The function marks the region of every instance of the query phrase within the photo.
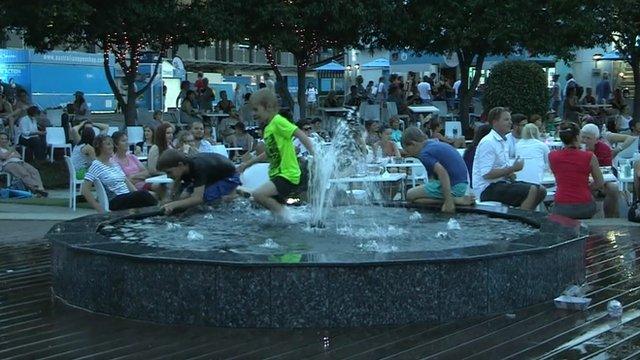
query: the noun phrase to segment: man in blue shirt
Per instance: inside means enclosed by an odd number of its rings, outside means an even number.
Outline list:
[[[597,104],[607,103],[611,95],[611,85],[609,81],[609,75],[606,71],[603,74],[603,79],[597,84],[596,88],[596,92]]]
[[[448,144],[436,141],[429,141],[424,133],[416,127],[409,127],[404,132],[402,138],[402,145],[405,152],[408,156],[417,157],[425,167],[429,176],[428,182],[424,185],[414,187],[407,192],[407,200],[411,202],[426,203],[443,203],[442,212],[455,212],[455,205],[471,205],[475,203],[474,197],[466,195],[468,187],[468,172],[464,161],[455,148]]]

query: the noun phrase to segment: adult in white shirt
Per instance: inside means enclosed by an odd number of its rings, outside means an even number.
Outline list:
[[[428,81],[429,77],[425,75],[422,80],[417,86],[417,87],[422,104],[430,105],[432,104],[431,99],[431,85]]]
[[[293,143],[296,153],[298,157],[306,158],[310,153],[306,147],[298,138],[294,138]],[[307,136],[311,139],[315,141],[314,137],[313,128],[310,122],[304,121],[300,123],[299,122],[298,127],[304,131]]]
[[[311,83],[309,83],[305,93],[307,97],[307,103],[310,104],[316,104],[317,102],[317,96],[318,92],[314,85]]]
[[[376,88],[376,101],[380,103],[386,101],[387,95],[387,88],[385,84],[385,78],[380,76],[379,81],[379,82]]]
[[[512,117],[513,128],[505,137],[506,141],[507,141],[509,157],[514,159],[516,156],[516,143],[520,140],[522,128],[528,123],[527,117],[523,114],[513,114]]]
[[[32,152],[35,159],[42,160],[46,159],[46,145],[45,136],[46,132],[38,129],[37,117],[40,115],[40,111],[36,106],[32,106],[27,109],[27,115],[23,117],[19,120],[19,144],[24,146]]]
[[[482,201],[496,201],[510,206],[519,207],[525,210],[532,210],[546,197],[546,190],[541,186],[524,182],[514,181],[515,173],[523,169],[524,163],[522,159],[516,160],[513,165],[509,165],[508,150],[505,135],[511,130],[511,115],[507,109],[502,107],[497,107],[490,110],[488,114],[488,120],[492,126],[491,132],[480,141],[476,150],[473,165],[473,186],[476,197]]]
[[[568,89],[571,88],[578,88],[578,85],[576,81],[571,73],[568,73],[566,76],[566,83],[563,92],[563,97],[566,98],[568,93]]]
[[[202,122],[196,121],[191,124],[190,129],[193,135],[195,142],[194,146],[199,153],[214,153],[213,146],[209,141],[204,139],[204,126]]]
[[[455,99],[459,99],[459,89],[461,85],[461,79],[455,81],[453,85],[454,95],[455,93]]]
[[[538,127],[534,123],[529,123],[522,128],[521,135],[521,139],[517,142],[515,151],[516,157],[524,160],[524,166],[523,170],[516,173],[516,180],[523,181],[535,184],[541,184],[546,169],[550,167],[548,157],[550,150],[547,144],[539,140],[540,135]]]

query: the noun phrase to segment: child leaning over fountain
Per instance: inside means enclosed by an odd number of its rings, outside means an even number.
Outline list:
[[[425,167],[430,178],[426,184],[412,188],[407,193],[407,201],[426,203],[443,203],[442,212],[455,212],[455,204],[462,205],[474,205],[475,199],[471,196],[466,196],[468,185],[468,172],[464,161],[456,149],[449,144],[437,141],[429,141],[424,133],[416,127],[409,127],[404,132],[402,138],[402,146],[408,156],[417,157]]]
[[[162,207],[167,215],[178,209],[185,209],[205,203],[211,202],[234,194],[235,188],[241,184],[234,165],[227,157],[213,153],[201,153],[189,156],[175,149],[167,149],[158,160],[158,169],[167,173],[167,175],[174,180],[174,198],[179,198],[182,192],[186,191],[190,196],[166,203]]]
[[[265,152],[254,158],[240,165],[238,169],[240,173],[255,163],[269,161],[269,180],[251,193],[255,201],[268,209],[278,218],[283,219],[285,207],[281,204],[290,196],[299,193],[303,183],[302,174],[293,143],[293,137],[298,138],[311,155],[313,155],[313,146],[311,141],[302,130],[282,116],[278,114],[278,106],[276,97],[272,90],[264,88],[251,95],[250,103],[254,113],[254,117],[265,126],[263,134],[265,146]]]

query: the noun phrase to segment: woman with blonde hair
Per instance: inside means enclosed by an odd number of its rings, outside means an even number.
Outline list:
[[[537,184],[541,183],[545,172],[548,167],[548,157],[550,150],[546,144],[539,140],[540,134],[538,127],[534,123],[529,123],[524,126],[521,131],[521,138],[516,144],[515,154],[516,158],[520,158],[524,160],[524,166],[522,170],[516,173],[516,180]]]

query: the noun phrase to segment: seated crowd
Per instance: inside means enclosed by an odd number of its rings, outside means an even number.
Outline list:
[[[303,189],[307,175],[303,164],[306,157],[314,154],[314,144],[330,141],[332,135],[319,118],[305,119],[294,124],[289,114],[280,115],[277,99],[272,90],[266,88],[244,96],[245,102],[240,108],[256,117],[260,126],[250,128],[243,120],[247,114],[238,114],[224,91],[220,91],[220,100],[215,107],[208,83],[203,78],[202,89],[184,91],[180,109],[189,119],[187,129],[177,131],[177,126],[162,120],[162,113],[156,113],[152,122],[145,126],[143,140],[132,146],[125,132],[117,131],[108,137],[108,125],[89,121],[86,115],[88,110],[80,92],[73,112],[78,116],[73,127],[70,121],[65,123],[69,142],[74,145],[70,158],[77,180],[83,180],[82,193],[95,210],[104,211],[90,191],[98,180],[106,190],[110,211],[162,204],[166,213],[219,199],[231,199],[240,183],[239,174],[256,162],[269,162],[269,181],[251,193],[254,199],[278,216],[283,216],[283,199]],[[555,192],[550,212],[577,219],[591,218],[597,212],[596,199],[603,199],[603,212],[606,217],[619,217],[618,203],[620,195],[617,182],[603,176],[603,167],[612,167],[615,174],[619,160],[631,158],[636,153],[640,122],[630,123],[632,135],[620,134],[618,121],[608,121],[604,128],[590,118],[570,117],[557,125],[556,134],[562,145],[555,144],[556,150],[551,151],[542,117],[512,114],[508,108],[496,107],[486,112],[486,122],[475,128],[474,140],[467,147],[463,137],[445,137],[442,121],[435,117],[422,118],[424,127],[410,126],[397,116],[391,116],[387,124],[367,119],[362,130],[357,123],[351,124],[357,148],[365,158],[368,152],[375,157],[395,158],[411,157],[422,163],[428,177],[424,184],[407,191],[407,201],[441,204],[442,211],[451,212],[458,206],[468,206],[479,202],[494,202],[526,210],[537,209],[551,190]],[[39,124],[40,111],[34,106],[22,106],[23,115],[14,125],[13,132],[0,132],[0,169],[21,180],[27,189],[41,196],[47,196],[38,172],[11,145],[12,141],[24,147],[29,155],[38,161],[46,156],[45,132]],[[204,120],[200,108],[220,110],[230,116],[218,123],[217,133]],[[171,188],[161,184],[151,185],[144,180],[165,172],[176,184]],[[427,81],[423,80],[416,89],[422,104],[429,104]],[[402,108],[406,106],[397,86],[390,86],[388,96]],[[359,86],[353,86],[346,102],[355,104],[362,99]],[[635,163],[636,174],[640,174],[640,163]],[[146,164],[139,160],[146,156]],[[366,97],[367,102],[376,97]]]

